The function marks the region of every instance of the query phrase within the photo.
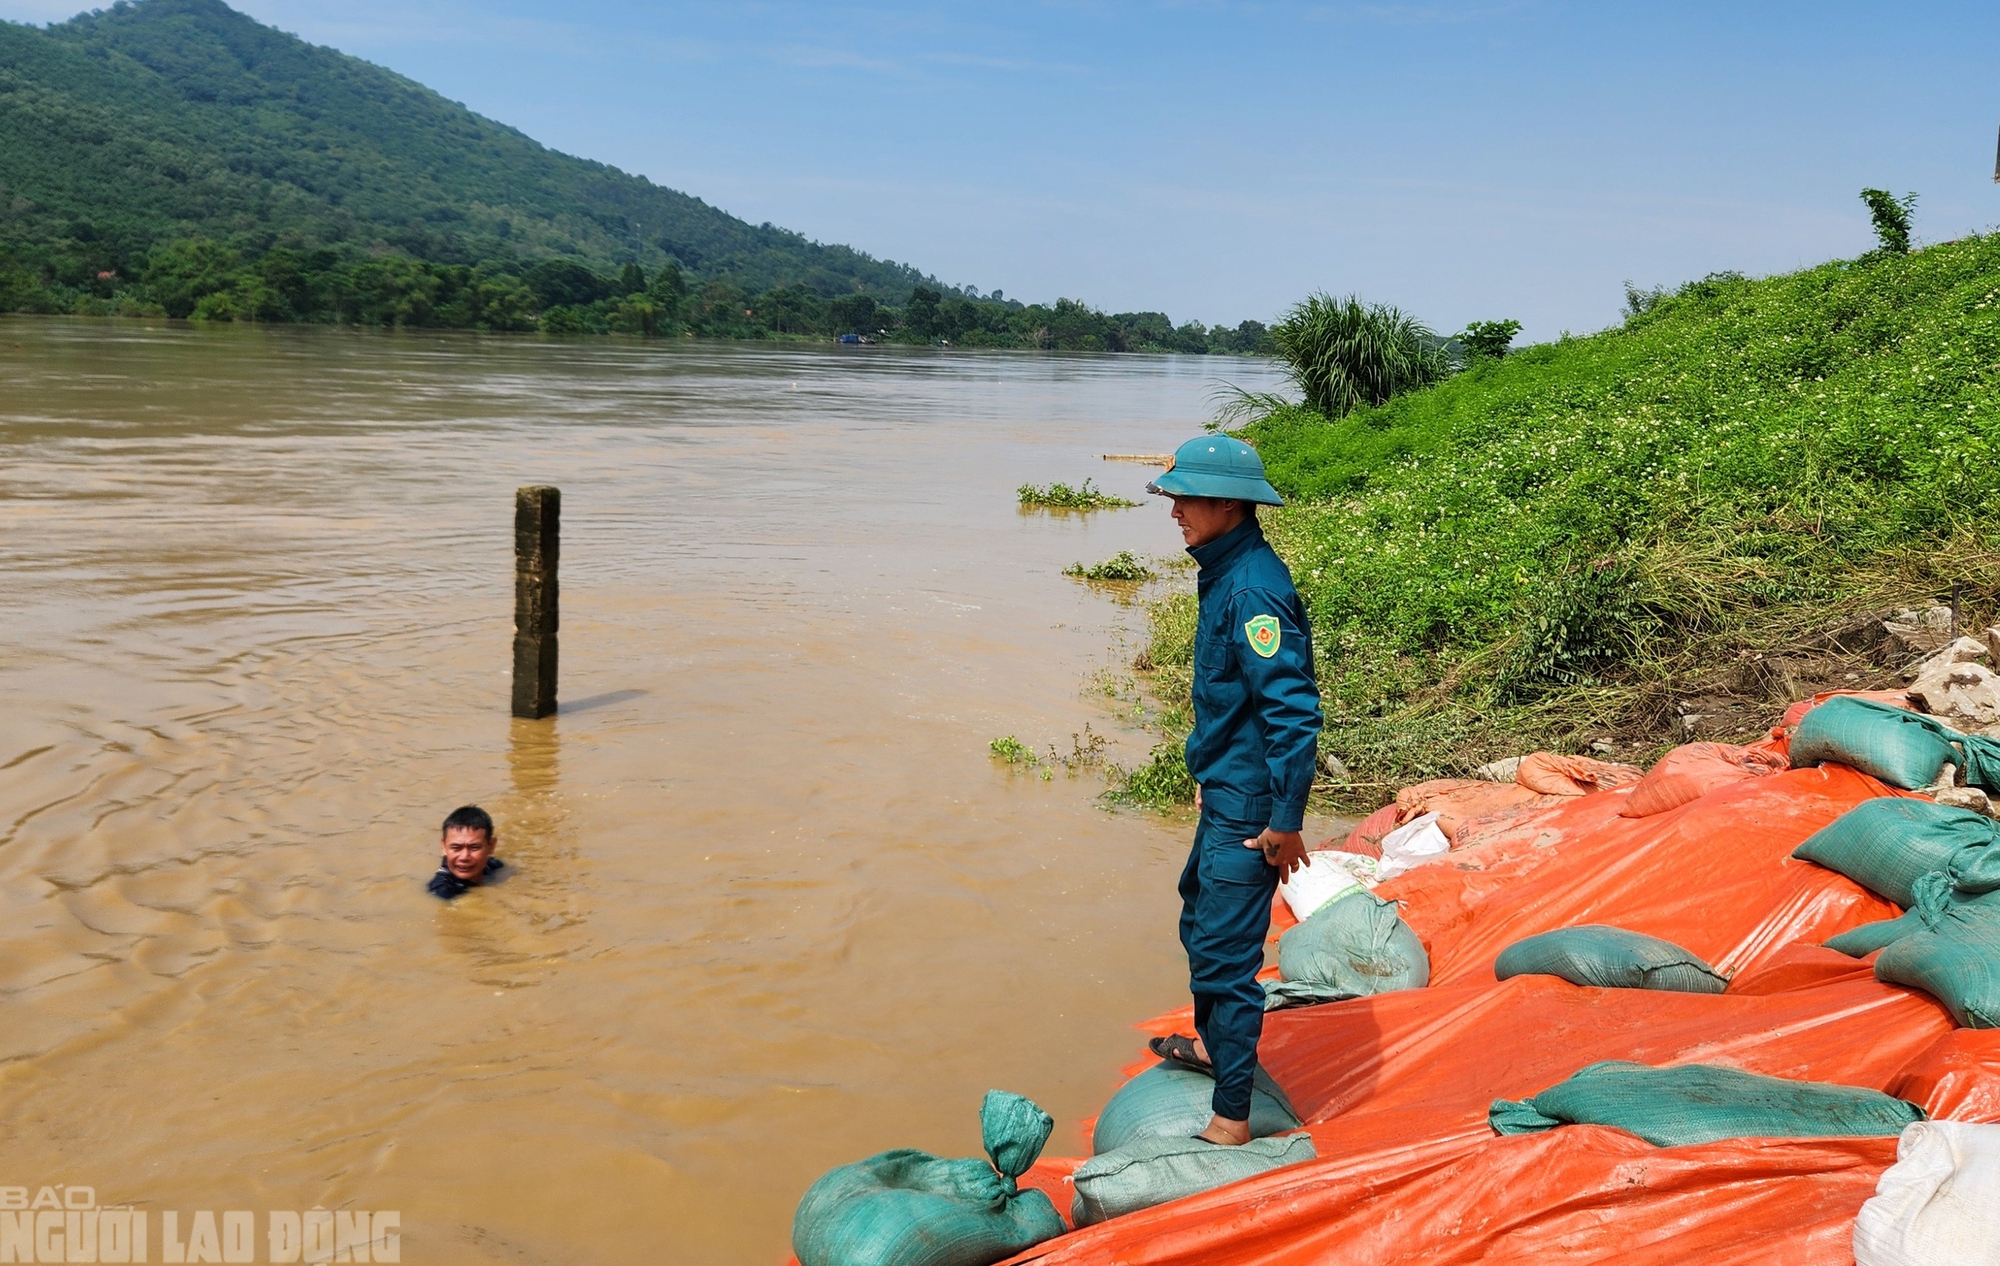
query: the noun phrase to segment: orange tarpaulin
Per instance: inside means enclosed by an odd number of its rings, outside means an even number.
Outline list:
[[[1664,1149],[1614,1130],[1574,1125],[1535,1136],[1496,1138],[1484,1122],[1490,1099],[1525,1097],[1604,1057],[1651,1063],[1717,1063],[1765,1074],[1883,1089],[1909,1097],[1935,1116],[2000,1120],[2000,1035],[1953,1031],[1943,1008],[1927,997],[1848,970],[1816,986],[1745,998],[1582,988],[1544,976],[1409,992],[1278,1013],[1268,1017],[1262,1057],[1307,1121],[1320,1159],[1109,1222],[1033,1249],[1016,1261],[1204,1263],[1229,1266],[1323,1263],[1626,1261],[1667,1263],[1676,1251],[1690,1261],[1845,1263],[1853,1216],[1895,1154],[1891,1138],[1732,1141]],[[1056,1161],[1045,1172],[1043,1190],[1064,1192],[1049,1181],[1077,1163]]]
[[[1269,1014],[1259,1057],[1308,1125],[1320,1159],[1059,1238],[1017,1259],[1049,1262],[1352,1263],[1543,1261],[1848,1263],[1852,1217],[1894,1155],[1893,1139],[1741,1140],[1666,1150],[1611,1129],[1570,1126],[1537,1136],[1496,1138],[1484,1120],[1492,1099],[1528,1097],[1599,1059],[1722,1064],[1764,1074],[1889,1090],[1941,1115],[2000,1120],[2000,1036],[1955,1031],[1944,1008],[1922,993],[1876,983],[1868,964],[1819,946],[1827,936],[1899,911],[1836,873],[1788,856],[1810,834],[1866,799],[1900,792],[1842,766],[1730,779],[1683,805],[1642,818],[1620,817],[1631,787],[1531,804],[1503,784],[1431,783],[1400,799],[1403,815],[1464,795],[1524,804],[1491,836],[1381,885],[1432,953],[1432,987]],[[1735,975],[1722,996],[1594,989],[1535,975],[1494,982],[1492,958],[1520,937],[1592,921],[1672,939]],[[1141,1026],[1152,1033],[1187,1030],[1184,1008]],[[1078,1162],[1049,1160],[1049,1180]]]
[[[1953,1028],[1948,1014],[1927,995],[1874,982],[1870,977],[1773,995],[1745,997],[1586,988],[1547,976],[1520,976],[1505,982],[1436,987],[1268,1014],[1259,1058],[1307,1124],[1332,1121],[1344,1114],[1408,1109],[1428,1114],[1439,1131],[1483,1122],[1492,1099],[1529,1097],[1599,1059],[1621,1059],[1655,1065],[1710,1061],[1769,1075],[1884,1088]]]
[[[1380,858],[1382,837],[1402,822],[1402,805],[1392,802],[1371,814],[1355,827],[1338,847],[1342,850]],[[1320,847],[1334,847],[1334,840],[1327,840]]]
[[[1631,784],[1559,797],[1516,785],[1447,780],[1412,787],[1350,835],[1347,848],[1370,852],[1395,823],[1435,808],[1451,821],[1452,851],[1380,886],[1431,954],[1430,987],[1267,1014],[1259,1059],[1305,1121],[1319,1158],[1058,1237],[1013,1262],[1250,1266],[1582,1262],[1685,1266],[1686,1262],[1850,1266],[1853,1218],[1895,1156],[1895,1138],[1743,1139],[1664,1149],[1612,1128],[1571,1125],[1532,1135],[1497,1137],[1485,1121],[1492,1099],[1529,1097],[1599,1060],[1716,1064],[1779,1077],[1863,1087],[1906,1098],[1937,1118],[2000,1122],[2000,1031],[1961,1031],[1929,994],[1876,982],[1869,961],[1823,948],[1826,937],[1900,911],[1837,873],[1788,856],[1807,836],[1871,797],[1906,794],[1840,765],[1753,775],[1783,757],[1783,737],[1720,755],[1740,773],[1692,768],[1714,752],[1687,754],[1657,782],[1694,774],[1693,798],[1645,816],[1622,816],[1636,792]],[[1587,923],[1609,924],[1679,943],[1732,977],[1722,995],[1584,988],[1546,975],[1494,980],[1493,958],[1522,937]],[[1076,1159],[1048,1157],[1026,1176],[1067,1214]],[[1149,1033],[1191,1032],[1187,1007],[1141,1024]],[[1273,933],[1294,922],[1279,902]]]
[[[1119,1264],[1123,1266],[1371,1266],[1482,1263],[1615,1262],[1625,1266],[1714,1266],[1851,1266],[1851,1222],[1896,1154],[1894,1138],[1739,1140],[1665,1150],[1608,1127],[1572,1126],[1542,1134],[1497,1138],[1484,1129],[1417,1141],[1384,1140],[1334,1161],[1295,1166],[1045,1242],[1011,1262]]]
[[[1403,822],[1425,813],[1438,812],[1440,830],[1457,845],[1462,831],[1470,824],[1497,821],[1535,809],[1549,808],[1566,803],[1575,797],[1540,793],[1518,784],[1465,779],[1440,779],[1418,784],[1399,792],[1396,801]]]
[[[1628,790],[1595,793],[1539,815],[1498,842],[1468,847],[1378,886],[1377,895],[1392,900],[1430,952],[1433,984],[1491,977],[1491,963],[1509,944],[1535,933],[1587,923],[1608,924],[1673,941],[1729,974],[1751,966],[1791,941],[1818,941],[1859,924],[1896,915],[1898,909],[1835,873],[1788,856],[1806,837],[1864,800],[1893,792],[1886,785],[1842,766],[1824,766],[1736,783],[1671,812],[1640,819],[1618,816]]]

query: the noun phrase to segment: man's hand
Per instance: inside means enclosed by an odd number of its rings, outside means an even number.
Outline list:
[[[1304,863],[1306,851],[1301,832],[1295,831],[1279,831],[1267,828],[1257,839],[1246,840],[1243,847],[1262,850],[1267,864],[1279,868],[1282,878],[1287,878]]]

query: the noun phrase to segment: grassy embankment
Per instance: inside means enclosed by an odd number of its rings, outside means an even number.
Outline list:
[[[2000,431],[2000,235],[1752,280],[1723,275],[1687,285],[1611,331],[1528,348],[1336,421],[1298,406],[1270,409],[1243,429],[1292,505],[1265,520],[1311,611],[1327,722],[1321,749],[1352,773],[1321,789],[1347,805],[1377,804],[1394,787],[1537,747],[1571,750],[1612,738],[1621,759],[1642,760],[1689,736],[1734,737],[1681,715],[1730,716],[1737,731],[1802,687],[1869,666],[1829,661],[1815,638],[1856,612],[1923,602],[1961,583],[1969,621],[2000,607],[2000,465],[1994,450]],[[1151,645],[1139,663],[1164,705],[1167,739],[1125,785],[1127,797],[1163,803],[1189,794],[1177,740],[1186,731],[1194,597],[1179,593],[1155,604]]]

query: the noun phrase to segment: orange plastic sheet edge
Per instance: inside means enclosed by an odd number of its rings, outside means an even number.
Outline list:
[[[1941,1007],[1925,996],[1874,982],[1861,965],[1808,959],[1802,965],[1825,983],[1742,997],[1586,989],[1539,977],[1388,995],[1273,1015],[1265,1039],[1266,1064],[1307,1120],[1321,1159],[1054,1240],[1015,1260],[1057,1263],[1384,1263],[1565,1260],[1667,1263],[1676,1251],[1701,1262],[1845,1263],[1852,1218],[1894,1156],[1895,1139],[1741,1140],[1665,1150],[1615,1130],[1571,1126],[1533,1137],[1497,1138],[1484,1122],[1491,1098],[1531,1095],[1597,1058],[1626,1058],[1655,1065],[1707,1061],[1772,1075],[1885,1089],[1921,1103],[1934,1116],[2000,1120],[2000,1035],[1955,1031]],[[1043,1187],[1065,1208],[1068,1190]],[[1050,1178],[1077,1162],[1051,1161]]]
[[[1409,1144],[1394,1143],[1330,1164],[1297,1166],[1053,1240],[1011,1260],[1017,1263],[1113,1263],[1158,1266],[1282,1266],[1317,1264],[1618,1262],[1627,1266],[1758,1263],[1768,1266],[1850,1266],[1851,1222],[1895,1153],[1895,1138],[1730,1141],[1664,1150],[1616,1130],[1575,1125],[1538,1135],[1497,1138],[1482,1129]]]

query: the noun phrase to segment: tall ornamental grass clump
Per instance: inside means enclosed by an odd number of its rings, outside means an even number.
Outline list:
[[[1451,364],[1435,334],[1414,318],[1385,305],[1365,305],[1355,296],[1339,299],[1316,293],[1294,307],[1271,331],[1272,342],[1306,408],[1329,418],[1340,418],[1360,408],[1379,405],[1399,394],[1434,383],[1450,373]]]
[[[1914,600],[1963,580],[1969,604],[1991,608],[2000,589],[2000,237],[1983,237],[1755,281],[1728,274],[1685,285],[1605,333],[1519,349],[1431,387],[1345,414],[1293,406],[1269,408],[1243,430],[1293,505],[1265,520],[1311,611],[1328,724],[1323,744],[1372,788],[1448,773],[1540,743],[1570,743],[1650,708],[1750,649],[1780,649],[1864,603]],[[1163,635],[1151,650],[1164,689],[1180,689],[1185,639]]]

